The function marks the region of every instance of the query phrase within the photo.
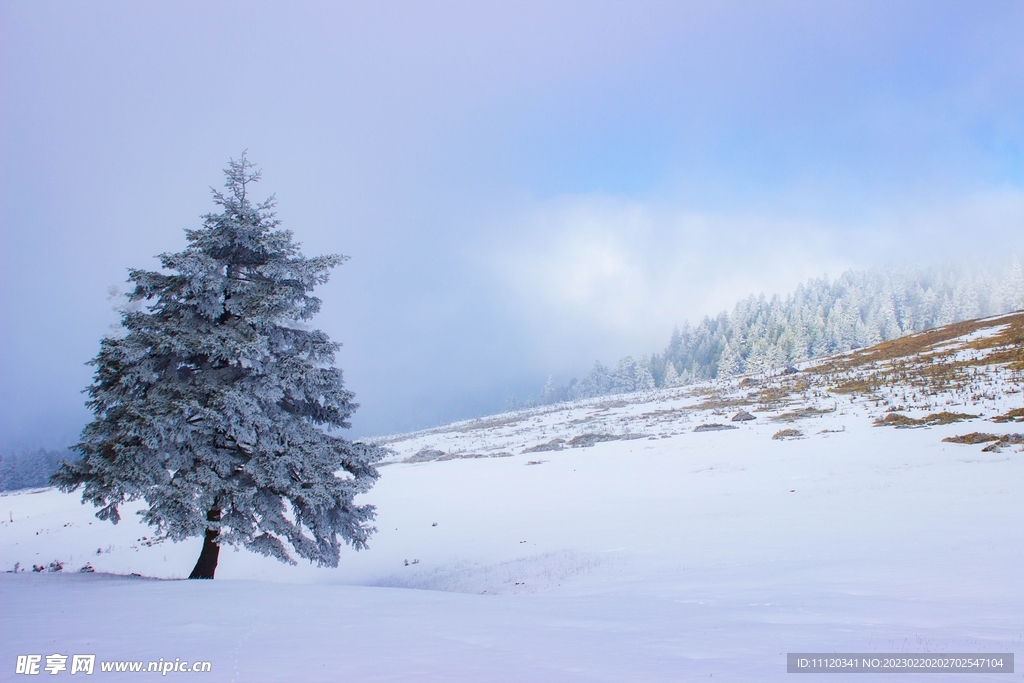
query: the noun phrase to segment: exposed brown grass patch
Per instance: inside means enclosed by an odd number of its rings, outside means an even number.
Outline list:
[[[562,450],[566,442],[566,439],[556,438],[556,439],[524,449],[521,453],[532,453]]]
[[[851,380],[833,387],[830,390],[835,393],[842,394],[861,394],[870,393],[876,390],[881,385],[878,377],[873,377],[868,379]]]
[[[810,407],[805,408],[785,413],[772,417],[770,421],[777,422],[792,422],[801,419],[813,417],[834,412],[834,409],[821,409]]]
[[[436,462],[460,459],[472,459],[513,457],[512,453],[504,451],[490,454],[470,453],[448,453],[434,449],[421,449],[419,452],[402,460],[403,463],[412,464],[428,462]]]
[[[991,420],[996,423],[1021,422],[1024,422],[1024,408],[1019,409],[1014,409],[1009,411],[1003,415],[997,416]]]
[[[753,405],[756,401],[752,399],[744,397],[738,397],[734,398],[718,398],[706,400],[696,405],[692,406],[691,410],[716,410],[748,406]]]
[[[971,445],[993,441],[997,441],[999,437],[995,435],[986,433],[973,432],[968,434],[949,437],[942,439],[943,442]]]
[[[728,425],[717,423],[712,423],[708,424],[702,424],[694,428],[693,431],[698,433],[703,432],[733,430],[738,429],[738,427],[733,425]]]
[[[923,425],[921,421],[898,413],[890,413],[881,418],[874,419],[874,426],[914,427]]]
[[[790,388],[786,387],[770,387],[764,389],[758,393],[758,398],[760,401],[765,403],[779,400],[788,396],[791,392]]]
[[[782,429],[775,433],[772,437],[773,440],[783,440],[789,438],[797,438],[803,435],[801,431],[796,429]]]
[[[977,415],[961,413],[953,413],[944,411],[939,413],[929,415],[923,418],[924,422],[929,425],[938,425],[949,424],[966,420],[975,419]]]
[[[595,407],[601,410],[607,410],[620,408],[628,406],[630,404],[626,401],[622,400],[616,400],[614,401],[609,401],[597,404]]]
[[[1005,329],[994,335],[969,342],[966,346],[974,349],[983,350],[1000,347],[1009,347],[1008,351],[1012,357],[1018,361],[1024,361],[1024,311],[998,320],[998,325],[1006,325]]]
[[[857,350],[843,356],[830,359],[808,369],[807,372],[819,374],[831,374],[867,365],[920,355],[932,351],[940,345],[989,327],[1006,326],[1000,333],[964,344],[964,348],[983,350],[1006,346],[1010,348],[989,355],[984,361],[973,361],[968,364],[992,364],[1015,363],[1024,365],[1024,312],[1018,312],[994,320],[988,319],[965,321],[928,330],[880,343],[869,348]]]
[[[931,414],[919,419],[912,418],[896,412],[888,413],[885,417],[874,420],[874,426],[892,426],[900,428],[932,426],[948,424],[976,418],[977,415],[958,413],[943,412]]]
[[[995,443],[992,443],[982,449],[982,452],[1000,452],[1003,447],[1007,447],[1024,443],[1024,434],[1007,434],[999,437]]]

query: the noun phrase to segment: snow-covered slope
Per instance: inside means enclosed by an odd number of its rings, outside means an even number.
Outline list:
[[[97,520],[76,498],[50,489],[0,496],[0,565],[29,571],[1,574],[4,634],[0,652],[0,679],[12,679],[16,654],[95,652],[99,660],[204,659],[214,665],[206,680],[421,680],[580,681],[777,680],[785,677],[785,652],[1022,652],[1024,531],[1021,377],[1024,367],[1024,313],[948,326],[800,368],[798,372],[549,406],[379,440],[395,452],[366,500],[378,506],[378,531],[366,552],[344,554],[340,568],[293,567],[245,552],[223,552],[214,582],[159,581],[188,575],[201,543],[153,544],[130,513],[117,528]],[[1005,675],[974,674],[970,680],[1011,680]],[[31,572],[57,561],[63,572]],[[87,563],[96,573],[77,573]]]

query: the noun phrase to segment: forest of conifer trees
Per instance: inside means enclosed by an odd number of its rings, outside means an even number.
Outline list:
[[[542,404],[597,396],[679,386],[698,381],[778,369],[808,359],[843,352],[945,324],[1024,308],[1024,275],[1017,259],[1002,269],[938,268],[880,268],[846,272],[834,280],[824,277],[807,281],[786,297],[751,296],[738,302],[731,313],[727,311],[675,329],[664,351],[635,358],[626,355],[612,369],[597,361],[587,376],[558,387],[550,378],[541,395]]]

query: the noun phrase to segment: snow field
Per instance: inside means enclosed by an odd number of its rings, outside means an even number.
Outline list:
[[[908,431],[871,427],[867,415],[832,414],[799,422],[808,438],[773,442],[774,423],[653,440],[613,441],[586,448],[501,458],[390,465],[367,499],[379,506],[378,531],[368,551],[344,554],[340,568],[291,567],[249,553],[225,551],[216,582],[158,581],[102,575],[3,574],[6,631],[3,658],[47,648],[76,652],[83,639],[107,659],[179,656],[214,661],[213,680],[676,680],[710,676],[727,680],[771,680],[783,677],[786,651],[1013,651],[1018,646],[1024,602],[1019,570],[1024,519],[1018,500],[1024,467],[1017,453],[982,454],[979,448],[940,442],[963,424]],[[2,526],[4,564],[47,563],[66,554],[67,570],[87,558],[97,570],[177,578],[190,571],[199,543],[146,545],[131,542],[148,532],[129,518],[112,528],[71,497],[50,490],[2,497],[10,520]],[[106,539],[112,551],[90,555]]]
[[[549,406],[383,440],[395,452],[366,500],[379,512],[369,551],[344,553],[338,569],[288,565],[246,552],[223,551],[214,582],[154,580],[187,576],[201,542],[146,544],[151,532],[128,513],[117,527],[95,520],[78,498],[49,490],[0,496],[0,567],[65,562],[64,573],[0,573],[4,631],[0,652],[0,679],[9,680],[16,654],[95,652],[99,659],[208,658],[215,669],[205,680],[244,681],[578,681],[783,680],[786,652],[1024,652],[1024,505],[1024,454],[1018,446],[987,453],[977,446],[942,443],[943,438],[975,431],[1004,434],[1024,431],[1020,423],[993,423],[991,418],[1022,406],[1013,373],[994,368],[977,373],[972,385],[934,393],[897,384],[859,395],[832,394],[823,385],[770,393],[782,381],[766,377],[754,388],[728,383]],[[918,390],[921,401],[907,413],[919,418],[932,406],[986,417],[916,429],[872,426],[897,399]],[[581,448],[528,452],[537,445],[589,435],[624,437]],[[408,463],[402,461],[428,449],[452,455],[495,456]],[[731,422],[739,403],[758,418],[751,422]],[[711,422],[739,428],[696,433],[694,427]],[[1024,680],[1017,675],[971,675],[969,680]],[[950,681],[947,675],[914,674],[914,681]],[[797,438],[772,439],[780,429],[795,429]],[[98,574],[73,573],[88,561]]]

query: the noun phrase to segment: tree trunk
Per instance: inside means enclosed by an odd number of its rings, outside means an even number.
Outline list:
[[[207,529],[205,533],[203,548],[196,564],[188,579],[213,579],[217,565],[220,546],[215,542],[219,534],[219,529]],[[210,509],[207,514],[207,520],[214,522],[221,520],[221,509]]]

